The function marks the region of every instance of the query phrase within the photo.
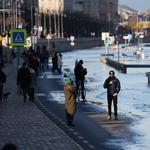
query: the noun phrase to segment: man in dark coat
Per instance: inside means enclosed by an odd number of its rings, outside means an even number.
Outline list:
[[[112,101],[113,99],[114,108],[114,112],[115,120],[118,120],[117,115],[117,96],[121,88],[120,83],[120,81],[115,77],[115,73],[112,69],[109,73],[110,76],[107,78],[104,84],[104,88],[106,89],[107,87],[107,91],[108,107],[108,116],[107,120],[110,120],[111,118],[111,107]]]
[[[41,51],[43,52],[39,55],[40,61],[40,70],[44,71],[45,60],[46,56],[44,51]]]
[[[84,89],[84,82],[85,76],[87,73],[87,69],[85,68],[83,68],[82,64],[83,66],[83,59],[82,61],[81,59],[77,65],[74,70],[76,82],[76,86],[78,90],[79,89],[79,85],[81,85],[82,97],[83,100],[85,100]]]
[[[24,102],[26,102],[27,98],[27,93],[29,86],[31,82],[31,75],[29,69],[27,68],[27,64],[25,63],[23,63],[21,68],[19,69],[17,77],[17,84],[19,87],[19,83],[23,91]]]
[[[39,62],[34,55],[32,62],[31,61],[31,65],[32,67],[36,73],[36,77],[38,74]]]

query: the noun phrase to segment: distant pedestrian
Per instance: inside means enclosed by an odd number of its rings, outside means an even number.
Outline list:
[[[63,73],[62,72],[62,70],[61,72],[63,62],[62,61],[62,54],[60,52],[57,57],[57,61],[59,74]]]
[[[55,43],[53,42],[52,46],[53,44],[53,49],[55,52]],[[54,36],[54,38],[55,38],[55,37]]]
[[[49,55],[49,50],[48,48],[45,52],[46,57],[45,60],[46,69],[48,69],[49,61],[50,53]]]
[[[120,81],[115,77],[115,73],[112,69],[109,73],[110,76],[108,77],[104,83],[104,88],[106,89],[107,87],[107,92],[108,108],[108,116],[107,120],[110,120],[111,118],[111,107],[112,101],[113,99],[114,108],[114,112],[115,120],[118,120],[117,115],[117,95],[118,95],[121,88]]]
[[[36,74],[34,70],[33,70],[31,65],[28,65],[28,68],[30,72],[31,76],[31,82],[29,86],[28,91],[29,101],[33,102],[34,98],[34,90],[36,83]]]
[[[31,62],[32,67],[36,73],[36,77],[38,74],[39,62],[35,56],[34,56],[32,61]]]
[[[0,68],[0,102],[2,102],[3,88],[3,83],[7,82],[6,81],[6,76],[2,70]]]
[[[56,69],[59,73],[58,68],[58,63],[57,59],[58,59],[57,53],[56,51],[53,59],[53,67],[52,71],[53,73]]]
[[[46,50],[46,47],[43,43],[42,50],[43,51],[45,52]]]
[[[52,59],[52,72],[54,72],[54,63],[55,51],[53,50],[51,55]]]
[[[40,70],[44,71],[45,61],[46,56],[44,51],[41,51],[43,52],[39,55],[40,61]]]
[[[41,49],[39,45],[37,47],[37,57],[40,53],[40,49]]]
[[[66,77],[66,85],[64,86],[65,100],[65,106],[67,121],[68,121],[67,124],[69,126],[76,126],[73,124],[74,116],[75,112],[76,114],[76,95],[77,91],[75,87],[72,83],[72,81],[70,77]]]
[[[26,55],[22,55],[22,57],[25,63],[28,65],[28,57],[27,59]]]
[[[29,86],[31,82],[31,77],[29,69],[27,68],[27,64],[25,63],[23,63],[21,68],[19,69],[17,77],[17,84],[19,87],[19,83],[23,91],[24,102],[28,101],[27,100],[27,93]]]

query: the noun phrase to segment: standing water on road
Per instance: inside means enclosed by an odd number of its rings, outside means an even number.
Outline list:
[[[100,60],[100,55],[105,53],[105,47],[98,47],[84,50],[79,50],[68,52],[63,53],[63,65],[64,73],[68,74],[74,81],[74,70],[76,58],[78,60],[82,59],[84,62],[82,67],[87,68],[87,72],[86,78],[89,82],[85,86],[87,92],[86,96],[86,100],[89,101],[98,102],[102,103],[101,108],[107,111],[107,91],[103,88],[103,84],[106,79],[109,75],[110,70],[115,70],[115,76],[120,80],[121,86],[121,90],[118,96],[118,118],[120,117],[124,118],[129,117],[133,122],[129,126],[129,132],[133,132],[137,134],[136,135],[132,142],[128,143],[124,141],[109,141],[107,144],[111,143],[111,145],[115,144],[123,147],[123,149],[134,149],[138,150],[145,149],[150,149],[150,116],[149,118],[150,110],[150,99],[149,101],[150,93],[150,86],[148,86],[148,80],[146,76],[145,77],[145,72],[149,72],[150,70],[149,68],[136,68],[128,69],[126,74],[122,74],[122,73],[107,65],[102,63]],[[120,58],[121,63],[132,64],[150,64],[150,57],[149,59],[150,54],[149,47],[145,47],[143,51],[145,54],[145,60],[141,59],[143,58],[138,59],[131,54],[136,51],[136,49],[128,50],[128,58]],[[109,53],[114,54],[114,60],[118,60],[118,52],[113,50],[109,49]],[[64,96],[59,96],[59,92],[58,95],[59,99],[62,103],[64,100]],[[121,53],[125,53],[125,49],[119,52]],[[99,106],[95,106],[97,110]]]

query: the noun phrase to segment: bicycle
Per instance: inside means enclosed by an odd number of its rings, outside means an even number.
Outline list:
[[[83,80],[85,81],[76,81],[77,83],[76,82],[77,87],[80,87],[76,89],[78,89],[77,96],[78,101],[81,101],[82,97],[82,93],[81,82],[82,82],[86,83],[83,85],[86,85],[87,81],[88,80]],[[84,96],[83,101],[85,101],[86,95],[86,91],[84,86],[83,90]]]

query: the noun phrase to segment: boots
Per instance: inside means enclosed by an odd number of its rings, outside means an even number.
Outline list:
[[[114,120],[118,120],[117,116],[116,115]]]
[[[73,121],[68,121],[67,126],[76,126],[71,122]]]
[[[108,116],[107,120],[110,120],[111,118],[111,116]]]

